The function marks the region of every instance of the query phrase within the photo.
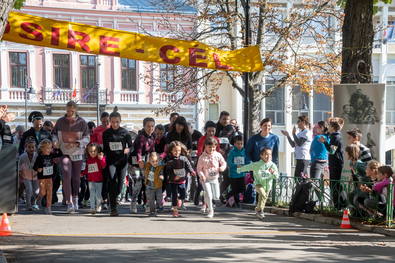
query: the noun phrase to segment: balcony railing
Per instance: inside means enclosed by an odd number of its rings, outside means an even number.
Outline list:
[[[75,99],[72,96],[74,90],[64,89],[60,94],[58,93],[59,89],[43,88],[42,91],[42,98],[44,103],[59,104],[64,104],[71,100],[77,100],[81,104],[97,104],[97,89],[92,90],[86,98],[82,102],[84,95],[90,90],[88,89],[77,90]],[[99,104],[107,104],[107,90],[99,90]]]

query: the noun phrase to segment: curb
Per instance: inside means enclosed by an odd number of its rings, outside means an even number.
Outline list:
[[[2,251],[0,249],[0,263],[7,263],[7,261]]]
[[[343,219],[329,217],[325,217],[321,215],[317,214],[308,214],[300,212],[293,213],[294,217],[307,220],[328,224],[336,226],[340,226]],[[371,225],[365,225],[353,222],[350,219],[350,223],[352,227],[358,230],[385,235],[395,237],[395,229],[389,229],[382,227],[378,227]],[[288,209],[283,208],[271,207],[265,207],[265,212],[272,213],[279,215],[289,216]],[[242,209],[247,209],[254,210],[256,205],[251,204],[242,204]]]

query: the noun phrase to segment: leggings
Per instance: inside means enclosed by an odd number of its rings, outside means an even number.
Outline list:
[[[107,201],[109,193],[109,179],[110,177],[108,168],[107,166],[102,170],[103,174],[103,178],[102,195],[103,201],[105,200]]]
[[[59,158],[59,162],[61,166],[63,177],[63,183],[62,188],[65,193],[65,197],[71,204],[72,200],[72,196],[78,197],[79,190],[80,184],[80,179],[81,169],[83,164],[83,160],[79,161],[71,161],[68,155]],[[71,194],[71,183],[73,183],[72,192]]]
[[[172,206],[175,207],[177,206],[178,193],[180,194],[179,198],[180,200],[184,200],[185,199],[186,191],[185,187],[185,183],[180,184],[170,183],[169,183],[171,190]]]
[[[294,177],[298,177],[300,178],[302,176],[301,173],[306,174],[307,174],[307,170],[309,163],[310,165],[310,160],[297,159],[296,161],[297,161],[295,169]]]
[[[110,176],[109,185],[109,193],[111,209],[115,209],[117,206],[117,196],[121,193],[123,185],[124,180],[126,176],[128,167],[127,163],[125,164],[116,164],[118,165],[113,164],[109,166],[109,172]]]
[[[34,180],[26,179],[25,177],[24,182],[26,189],[26,206],[27,208],[31,208],[32,204],[34,204],[36,199],[36,197],[39,193],[39,189],[38,180]]]
[[[52,189],[53,187],[52,178],[47,178],[49,179],[40,179],[38,180],[39,184],[39,195],[38,199],[41,200],[46,194],[47,196],[46,201],[46,207],[51,207],[52,201]]]
[[[218,179],[214,179],[216,180],[206,181],[202,184],[204,189],[205,199],[205,201],[208,207],[208,210],[211,211],[213,210],[213,200],[218,200],[220,197],[220,192]]]

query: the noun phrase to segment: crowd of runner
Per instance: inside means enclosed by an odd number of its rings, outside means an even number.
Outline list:
[[[59,201],[57,195],[61,184],[64,204],[68,213],[73,213],[84,207],[90,208],[90,213],[95,214],[110,208],[111,216],[118,216],[117,205],[130,201],[130,213],[137,213],[139,204],[150,217],[165,212],[166,202],[171,202],[170,209],[174,217],[178,217],[180,210],[187,209],[183,202],[194,202],[209,218],[213,218],[216,202],[241,209],[241,202],[251,199],[245,185],[252,186],[257,195],[256,214],[259,219],[264,218],[264,208],[274,179],[278,178],[279,137],[271,133],[272,121],[267,117],[260,122],[260,132],[250,137],[244,149],[242,134],[235,119],[231,120],[229,112],[221,111],[218,122],[206,121],[203,134],[194,129],[193,125],[177,113],[171,113],[169,125],[155,124],[155,119],[147,117],[143,121],[143,126],[133,141],[129,131],[123,128],[121,115],[116,111],[111,113],[103,112],[100,117],[100,125],[95,128],[95,123],[86,121],[77,114],[78,105],[71,100],[66,106],[66,114],[54,123],[44,120],[44,116],[38,111],[31,112],[28,118],[33,127],[26,131],[23,125],[16,126],[16,135],[12,138],[7,122],[11,120],[4,105],[0,110],[1,145],[14,144],[17,148],[17,171],[20,178],[19,196],[28,211],[39,210],[42,205],[47,214],[52,214],[51,205]],[[296,166],[294,177],[300,177],[309,173],[307,169],[310,165],[310,177],[318,179],[329,164],[330,179],[340,180],[344,162],[341,132],[344,122],[343,118],[333,118],[327,123],[321,120],[312,128],[307,116],[298,116],[297,126],[292,129],[292,136],[286,131],[281,131],[295,151]],[[386,188],[393,173],[391,167],[381,166],[372,158],[369,149],[361,144],[362,133],[359,129],[347,130],[349,144],[345,149],[345,156],[352,168],[352,181],[357,182],[354,192],[348,197],[355,208],[374,215],[378,206],[385,207]],[[339,195],[342,190],[339,181],[331,181],[330,187],[335,208],[341,210],[346,202]]]

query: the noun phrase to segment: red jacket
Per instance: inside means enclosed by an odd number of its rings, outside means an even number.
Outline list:
[[[100,161],[101,160],[97,157],[93,158],[92,157],[88,157],[86,167],[84,171],[80,174],[84,175],[88,174],[87,179],[88,181],[93,182],[99,182],[103,181],[103,176],[102,169],[105,168],[106,164],[105,157]]]

